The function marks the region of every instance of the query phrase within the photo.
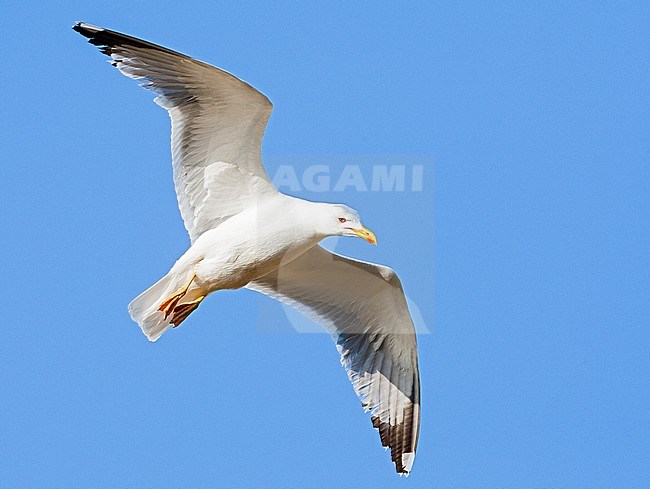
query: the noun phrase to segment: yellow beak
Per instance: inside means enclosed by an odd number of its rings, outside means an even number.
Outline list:
[[[363,226],[359,229],[353,229],[354,234],[359,237],[363,239],[364,239],[370,243],[375,245],[377,244],[377,240],[375,234],[364,226]]]

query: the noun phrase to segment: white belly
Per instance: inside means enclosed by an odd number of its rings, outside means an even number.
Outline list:
[[[186,268],[192,267],[196,277],[193,284],[197,290],[205,294],[222,289],[235,289],[243,287],[251,281],[273,271],[296,258],[318,242],[319,238],[285,220],[283,224],[273,220],[271,216],[261,216],[253,212],[232,218],[213,230],[208,231],[199,238],[175,266]]]

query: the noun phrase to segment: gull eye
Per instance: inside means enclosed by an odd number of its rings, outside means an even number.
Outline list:
[[[341,217],[339,218],[338,219],[340,223],[345,223],[347,220],[345,218]]]

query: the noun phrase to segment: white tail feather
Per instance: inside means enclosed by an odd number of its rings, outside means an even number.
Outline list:
[[[163,312],[159,311],[160,304],[175,290],[179,287],[183,277],[177,275],[171,272],[142,293],[131,302],[128,307],[129,312],[132,319],[137,322],[143,332],[151,342],[155,342],[171,325],[171,317],[165,318]]]

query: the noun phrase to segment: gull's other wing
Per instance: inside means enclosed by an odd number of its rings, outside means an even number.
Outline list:
[[[390,449],[397,472],[406,474],[411,470],[418,440],[420,416],[420,392],[416,337],[414,327],[399,278],[389,267],[358,261],[332,253],[316,245],[296,259],[280,267],[278,271],[250,283],[247,287],[291,305],[308,317],[322,324],[331,334],[341,355],[341,361],[364,408],[370,410],[373,426],[379,430],[382,444]]]
[[[111,63],[125,75],[139,81],[141,85],[157,94],[156,102],[170,113],[172,129],[172,156],[175,187],[181,214],[192,241],[227,218],[238,213],[259,199],[276,192],[261,162],[261,142],[268,119],[272,111],[272,104],[266,97],[251,86],[223,70],[160,46],[127,35],[79,22],[73,28],[111,58]]]

